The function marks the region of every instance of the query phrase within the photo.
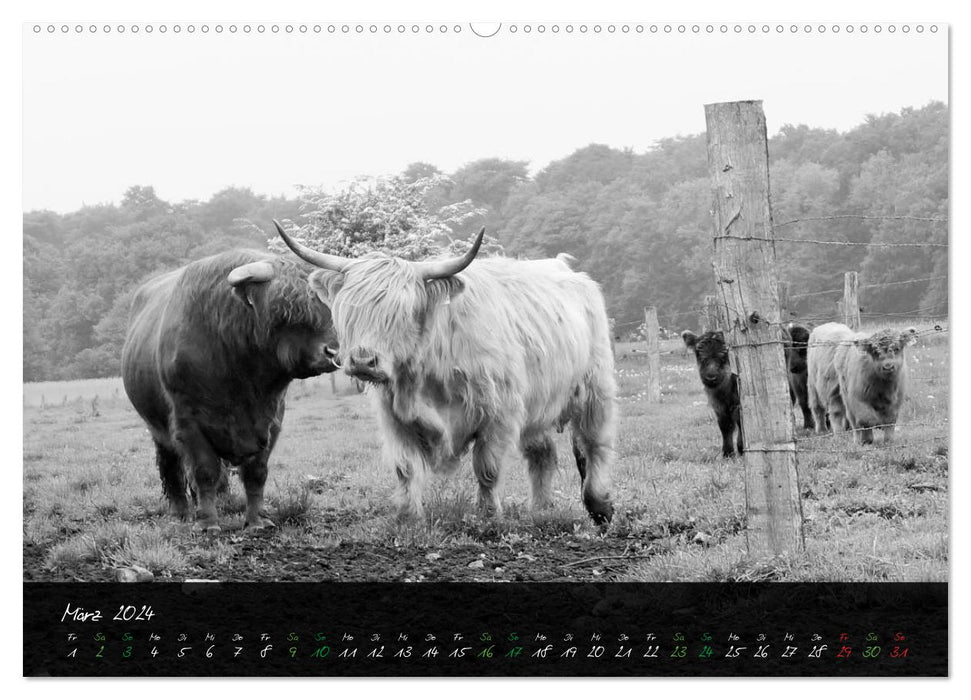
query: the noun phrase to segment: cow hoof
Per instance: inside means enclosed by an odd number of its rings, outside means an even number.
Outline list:
[[[414,506],[407,504],[397,508],[394,518],[396,523],[401,526],[406,526],[416,524],[420,522],[424,519],[424,510],[419,506]]]
[[[595,525],[604,529],[608,526],[612,519],[614,509],[610,502],[597,504],[587,510]]]
[[[198,533],[203,535],[214,536],[221,534],[221,527],[215,523],[202,521],[198,521],[193,525],[193,530]]]
[[[483,522],[500,521],[503,519],[503,513],[501,508],[492,508],[486,507],[478,509],[476,515],[479,520]]]
[[[184,509],[172,508],[170,511],[170,516],[175,520],[183,523],[188,522],[191,518],[188,508]]]
[[[259,531],[270,528],[275,528],[276,526],[274,522],[268,518],[261,517],[257,520],[252,522],[248,521],[244,523],[244,529],[251,531]]]

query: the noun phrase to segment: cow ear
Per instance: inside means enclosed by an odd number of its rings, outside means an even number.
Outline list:
[[[343,273],[329,270],[316,270],[308,276],[308,284],[322,302],[328,305],[332,305],[333,300],[344,284],[344,277]]]
[[[918,333],[917,328],[909,327],[900,334],[900,344],[905,347],[910,344],[915,343],[918,338]]]
[[[275,271],[273,265],[267,261],[256,261],[236,267],[228,274],[227,279],[232,288],[233,294],[245,304],[251,308],[255,308],[254,299],[254,287],[267,283],[275,277]]]
[[[251,309],[255,309],[253,290],[253,284],[241,284],[232,287],[232,292],[234,296]]]
[[[426,290],[428,293],[430,301],[438,301],[444,304],[448,304],[465,290],[465,284],[458,276],[453,276],[444,278],[431,280],[426,281]]]
[[[694,348],[697,342],[698,338],[694,333],[689,330],[684,330],[681,334],[682,339],[685,345],[689,348]]]

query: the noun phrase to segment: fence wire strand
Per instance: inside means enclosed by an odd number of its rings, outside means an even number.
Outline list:
[[[895,431],[910,428],[940,427],[939,424],[913,422],[909,423],[886,424],[795,438],[792,443],[782,443],[776,445],[759,444],[745,447],[748,452],[832,453],[845,455],[854,449],[904,449],[914,446],[949,440],[949,433],[900,443],[885,440],[877,444],[864,445],[856,441],[856,434],[866,430],[881,430],[892,427]],[[712,240],[716,243],[720,240],[796,243],[828,246],[880,248],[949,248],[949,243],[919,242],[873,242],[839,241],[804,238],[715,235]],[[858,220],[907,221],[948,224],[948,218],[911,216],[882,216],[843,214],[839,215],[797,218],[774,224],[774,228],[806,222],[854,219]],[[904,312],[872,312],[860,311],[861,316],[873,320],[883,317],[899,319],[947,312],[947,303],[941,303]],[[947,280],[945,275],[860,285],[857,289],[877,289]],[[948,328],[939,323],[931,327],[910,329],[915,340],[949,332]],[[791,339],[774,340],[742,343],[728,343],[731,349],[772,345],[792,345]],[[791,300],[844,292],[844,287],[789,295]],[[723,300],[715,303],[715,307],[731,313],[737,319],[748,319],[750,315],[733,308]],[[848,346],[856,344],[855,340],[813,342],[810,346]],[[851,437],[852,444],[829,447],[820,445],[824,440],[832,444],[844,434]],[[642,377],[645,373],[620,370],[617,376],[627,378]],[[792,320],[773,322],[758,318],[758,323],[786,327]],[[798,318],[797,314],[792,313],[800,322],[829,321],[833,319],[817,317]],[[694,308],[697,314],[711,314],[712,306]],[[635,400],[646,395],[644,390],[620,400]],[[639,321],[618,324],[615,328],[638,325]],[[945,430],[950,426],[945,418]]]
[[[935,281],[946,280],[948,276],[936,276],[932,277],[917,278],[899,281],[859,285],[857,289],[867,289],[880,288]],[[822,295],[836,293],[844,293],[844,286],[839,288],[794,294],[789,295],[790,300]]]
[[[847,219],[864,220],[916,221],[921,222],[948,223],[947,217],[928,217],[901,215],[869,215],[842,214],[835,215],[812,217],[803,217],[773,224],[774,228],[799,223],[813,221],[844,220]]]
[[[719,235],[712,237],[715,241],[728,239],[738,241],[757,241],[771,243],[784,242],[839,246],[860,247],[912,248],[930,247],[935,248],[949,248],[949,244],[928,242],[916,243],[893,243],[838,241],[792,238],[747,236]]]

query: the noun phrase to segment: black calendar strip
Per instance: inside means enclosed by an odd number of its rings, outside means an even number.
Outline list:
[[[191,583],[187,584],[25,584],[24,675],[83,676],[244,676],[573,675],[584,676],[675,675],[938,676],[947,674],[947,584],[280,584]]]

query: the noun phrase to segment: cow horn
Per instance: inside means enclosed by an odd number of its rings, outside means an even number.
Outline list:
[[[484,226],[478,234],[472,247],[463,255],[445,260],[433,261],[426,261],[415,263],[420,276],[424,281],[449,277],[460,272],[468,266],[476,256],[481,246],[485,231]]]
[[[290,249],[299,257],[307,262],[324,269],[332,270],[338,272],[343,272],[351,264],[352,260],[340,256],[318,252],[311,249],[301,244],[288,235],[277,220],[272,220],[278,233]]]
[[[227,278],[229,284],[235,287],[248,283],[260,283],[270,281],[274,276],[275,272],[272,264],[266,261],[253,262],[237,267],[230,272]]]

